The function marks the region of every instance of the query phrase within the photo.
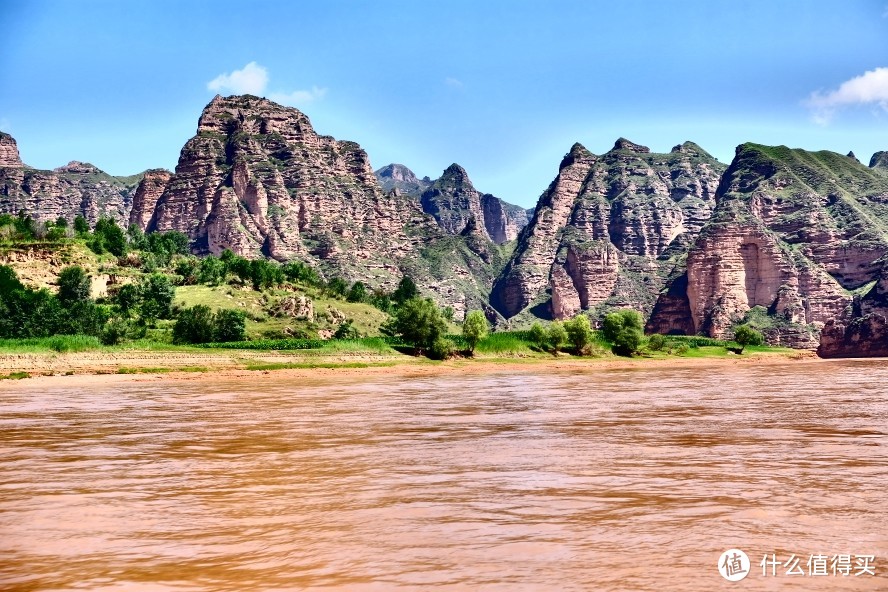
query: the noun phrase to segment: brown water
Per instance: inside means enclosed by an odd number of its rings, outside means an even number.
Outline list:
[[[888,362],[873,361],[733,368],[657,368],[576,374],[501,375],[293,382],[259,374],[252,381],[122,383],[98,387],[1,385],[0,407],[0,588],[28,590],[524,590],[888,590]],[[763,577],[758,562],[771,552],[783,559],[799,555],[803,567],[811,554],[875,555],[876,576],[789,576]],[[720,554],[733,546],[748,552],[753,572],[739,584],[722,579],[716,566]]]

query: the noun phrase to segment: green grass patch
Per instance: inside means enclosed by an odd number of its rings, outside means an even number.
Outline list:
[[[209,368],[202,366],[185,366],[183,367],[138,367],[140,368],[122,367],[118,368],[116,374],[151,374],[177,372],[195,372],[199,373],[208,372]]]
[[[18,339],[0,339],[0,353],[43,353],[52,351],[62,353],[89,351],[103,348],[97,337],[81,335],[56,335],[51,337]]]
[[[0,375],[0,380],[19,380],[29,378],[30,374],[28,372],[20,371],[19,372],[15,372],[5,375]]]

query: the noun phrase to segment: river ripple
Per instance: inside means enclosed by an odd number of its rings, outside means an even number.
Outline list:
[[[888,590],[888,362],[869,361],[710,368],[650,368],[571,373],[286,381],[271,374],[248,381],[173,381],[37,388],[6,383],[0,391],[0,587],[13,590],[509,590]],[[876,576],[787,576],[783,568],[764,578],[757,563],[772,553],[785,560],[796,553],[803,567],[811,554],[875,555]],[[716,567],[720,553],[732,547],[748,552],[753,572],[739,585],[722,580]]]

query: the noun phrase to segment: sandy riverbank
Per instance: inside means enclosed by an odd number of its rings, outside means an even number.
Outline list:
[[[711,368],[721,370],[752,365],[827,364],[832,361],[819,359],[812,352],[763,353],[721,357],[608,358],[492,358],[458,359],[442,362],[432,362],[423,358],[366,355],[309,356],[289,353],[225,352],[192,353],[172,352],[89,352],[66,354],[9,354],[0,356],[0,366],[3,372],[29,372],[31,379],[0,381],[0,389],[19,388],[26,385],[45,386],[67,384],[80,385],[167,380],[197,381],[252,380],[265,376],[286,380],[380,377],[387,376],[408,378],[460,374],[565,372],[587,372],[655,368]]]

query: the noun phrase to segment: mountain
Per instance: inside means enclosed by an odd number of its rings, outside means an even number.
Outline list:
[[[202,111],[195,136],[184,145],[174,173],[157,168],[129,177],[114,177],[87,163],[75,161],[49,172],[23,165],[14,138],[0,132],[0,212],[24,211],[40,222],[83,215],[93,224],[101,215],[151,231],[177,230],[188,234],[195,254],[217,253],[227,248],[243,256],[305,261],[323,274],[391,290],[405,273],[440,304],[453,307],[457,320],[469,309],[483,309],[491,321],[524,324],[536,317],[564,319],[582,311],[596,319],[614,307],[632,307],[645,313],[648,332],[730,337],[736,323],[747,322],[762,330],[770,343],[818,349],[822,356],[888,355],[888,152],[876,152],[866,167],[854,156],[751,144],[741,145],[727,168],[691,141],[660,154],[620,137],[606,154],[596,155],[576,143],[562,160],[557,175],[531,212],[476,190],[464,168],[454,163],[437,180],[419,179],[406,167],[394,163],[373,173],[366,153],[355,143],[317,134],[304,113],[254,96],[216,97]]]
[[[61,216],[71,221],[76,215],[83,215],[93,225],[100,217],[109,217],[125,225],[128,218],[133,196],[142,175],[119,177],[111,176],[91,164],[74,161],[51,171],[34,169],[22,163],[15,139],[8,134],[0,132],[0,211],[13,214],[24,211],[38,222],[54,221]]]
[[[670,269],[704,225],[715,206],[715,192],[725,166],[695,144],[687,142],[665,154],[653,153],[646,147],[619,138],[611,151],[599,156],[576,143],[562,161],[557,176],[540,198],[529,226],[521,233],[513,256],[493,287],[490,303],[508,319],[526,310],[536,315],[566,318],[581,310],[600,311],[612,306],[630,306],[649,313]]]
[[[404,274],[409,274],[428,293],[434,295],[441,304],[453,307],[458,319],[467,308],[486,308],[490,283],[506,261],[499,248],[485,237],[444,232],[422,209],[418,198],[396,191],[384,192],[371,168],[367,154],[355,143],[317,134],[305,114],[262,98],[248,96],[215,97],[200,116],[196,135],[183,146],[174,174],[157,170],[148,172],[137,190],[130,221],[149,231],[177,230],[188,234],[194,252],[220,254],[225,248],[247,257],[268,257],[281,261],[295,258],[307,262],[328,277],[339,276],[351,281],[361,280],[374,288],[392,289]],[[391,168],[389,178],[403,180],[416,177],[405,168]]]
[[[444,170],[442,176],[433,182],[420,196],[420,201],[423,211],[433,216],[440,226],[449,234],[460,234],[473,218],[477,223],[479,231],[499,245],[516,238],[519,232],[528,222],[527,210],[508,203],[490,194],[483,194],[474,187],[465,169],[454,163]]]
[[[800,347],[817,347],[820,329],[828,322],[844,324],[867,313],[888,310],[885,303],[888,287],[888,177],[874,156],[874,168],[866,167],[853,158],[834,153],[745,144],[738,147],[734,159],[724,175],[716,193],[717,208],[684,259],[676,265],[670,283],[658,301],[648,325],[649,331],[705,334],[718,337],[728,335],[732,325],[745,320],[760,324],[771,342]]]
[[[374,173],[383,191],[387,193],[396,189],[403,194],[417,197],[431,185],[431,180],[427,177],[420,179],[407,167],[403,165],[393,163],[379,169]]]

